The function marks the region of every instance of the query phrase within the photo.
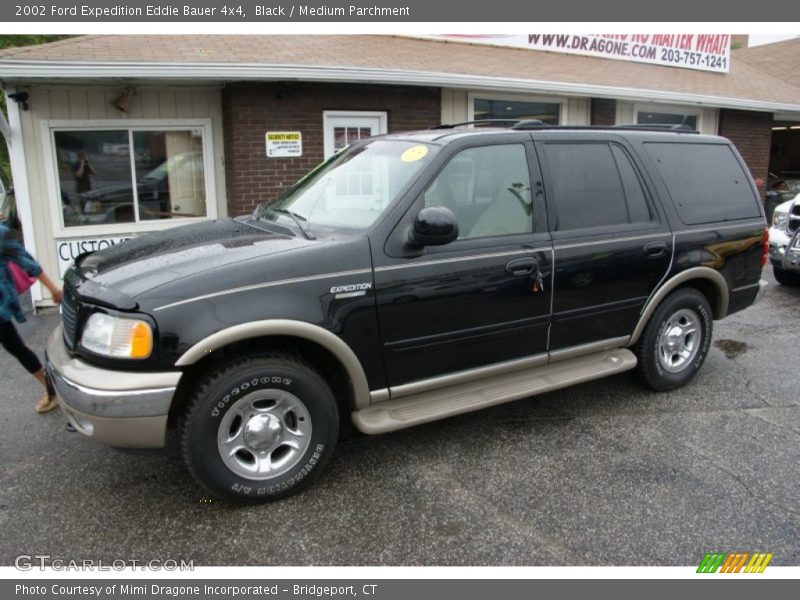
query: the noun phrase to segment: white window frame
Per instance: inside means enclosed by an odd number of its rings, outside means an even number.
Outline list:
[[[40,125],[44,154],[44,165],[46,180],[46,189],[50,199],[53,233],[55,238],[63,239],[85,237],[95,237],[162,230],[178,225],[217,218],[218,213],[213,151],[212,124],[211,119],[143,119],[41,120]],[[183,131],[189,129],[201,129],[204,176],[204,182],[206,190],[206,215],[202,217],[178,217],[148,221],[66,227],[63,222],[55,140],[55,131],[74,131],[105,130],[109,129],[124,129],[130,132],[139,131]],[[134,209],[138,216],[138,205]]]
[[[333,110],[325,110],[323,113],[323,148],[325,160],[334,154],[334,146],[333,131],[329,126],[330,118],[355,118],[362,117],[379,119],[379,128],[378,135],[388,133],[388,113],[385,111],[355,111]]]
[[[679,105],[668,105],[641,103],[634,103],[633,110],[633,124],[638,124],[638,116],[640,112],[651,112],[669,114],[695,116],[697,125],[696,126],[697,131],[703,131],[703,119],[704,111],[699,108],[687,106],[683,107]]]
[[[474,104],[476,99],[483,99],[492,101],[525,102],[531,102],[555,104],[559,104],[559,125],[564,125],[569,124],[568,103],[566,98],[560,97],[529,95],[501,94],[477,91],[467,93],[467,120],[471,121],[475,120],[475,109]]]

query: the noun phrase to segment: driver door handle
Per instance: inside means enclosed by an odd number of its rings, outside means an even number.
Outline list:
[[[511,261],[506,264],[506,271],[508,275],[515,277],[519,277],[532,274],[538,266],[537,261],[531,257],[527,257],[523,258],[519,258]]]

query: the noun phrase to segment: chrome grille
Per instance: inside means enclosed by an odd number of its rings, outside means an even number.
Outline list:
[[[61,313],[64,330],[64,340],[66,345],[69,349],[73,349],[75,344],[75,340],[78,318],[78,308],[74,297],[66,286],[61,304]]]

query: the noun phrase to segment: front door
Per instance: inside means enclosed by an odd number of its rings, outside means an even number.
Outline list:
[[[326,159],[351,144],[362,139],[387,132],[387,114],[383,112],[361,111],[324,111],[323,118],[324,158]]]
[[[383,353],[390,387],[440,375],[546,353],[550,306],[551,243],[543,214],[542,186],[531,143],[520,143],[518,135],[512,143],[498,143],[462,148],[454,153],[412,206],[405,219],[412,219],[423,207],[444,206],[453,211],[459,223],[460,238],[445,246],[427,248],[417,256],[402,258],[375,253],[375,285]],[[402,221],[398,226],[400,233],[406,232],[408,225]]]

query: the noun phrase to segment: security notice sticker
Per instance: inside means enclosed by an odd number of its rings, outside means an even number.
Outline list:
[[[267,157],[298,157],[302,156],[302,136],[301,132],[266,132],[266,151]]]

